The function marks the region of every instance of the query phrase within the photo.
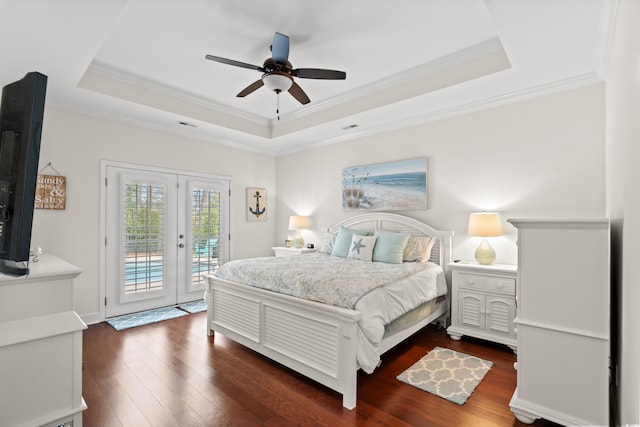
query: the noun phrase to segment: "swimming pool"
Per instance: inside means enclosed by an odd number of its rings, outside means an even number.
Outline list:
[[[129,284],[132,283],[161,282],[163,279],[163,274],[164,260],[158,260],[130,261],[125,263],[125,283]],[[200,275],[202,273],[211,273],[214,269],[215,265],[209,261],[194,260],[192,263],[192,272],[194,276]]]

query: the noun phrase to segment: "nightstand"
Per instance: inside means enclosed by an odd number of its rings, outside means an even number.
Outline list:
[[[276,247],[272,247],[276,257],[284,257],[295,256],[312,253],[317,252],[317,249],[313,248],[308,248]]]
[[[517,266],[496,264],[488,265],[482,265],[475,263],[449,263],[452,274],[451,299],[451,325],[447,328],[447,332],[452,339],[458,340],[464,335],[471,336],[507,345],[517,353],[517,344],[514,320],[516,313],[516,301],[515,292],[516,286]]]

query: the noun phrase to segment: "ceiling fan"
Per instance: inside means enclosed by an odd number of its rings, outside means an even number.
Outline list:
[[[294,69],[288,60],[289,52],[289,37],[280,33],[276,32],[271,47],[272,57],[265,60],[262,66],[255,65],[207,54],[204,58],[214,61],[234,66],[256,70],[263,73],[262,77],[239,92],[236,97],[244,97],[265,85],[277,94],[287,90],[300,104],[308,104],[310,99],[299,85],[294,81],[294,77],[311,79],[346,80],[346,73],[341,71],[313,68],[302,68]]]

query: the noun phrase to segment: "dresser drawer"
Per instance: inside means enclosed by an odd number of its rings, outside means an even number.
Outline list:
[[[495,292],[499,292],[511,295],[515,295],[515,279],[511,278],[505,278],[493,276],[488,276],[477,274],[458,272],[454,272],[454,279],[459,287],[463,288],[472,289],[486,290]]]

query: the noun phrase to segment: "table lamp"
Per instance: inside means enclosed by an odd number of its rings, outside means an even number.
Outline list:
[[[470,214],[468,226],[468,235],[482,237],[482,240],[475,252],[475,257],[479,264],[486,265],[490,265],[495,261],[496,255],[494,250],[490,245],[487,238],[490,237],[502,236],[504,234],[499,213],[493,212],[484,212],[480,213],[474,213]]]
[[[302,248],[304,245],[304,240],[301,235],[300,232],[301,229],[308,229],[309,227],[308,218],[305,216],[290,216],[289,221],[288,230],[296,230],[296,235],[294,239],[294,248]]]

